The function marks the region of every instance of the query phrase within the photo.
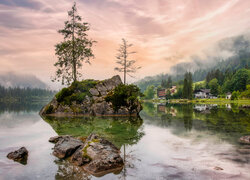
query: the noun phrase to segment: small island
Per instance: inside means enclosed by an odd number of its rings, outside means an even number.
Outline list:
[[[141,94],[139,88],[133,84],[129,85],[126,85],[122,83],[120,76],[117,75],[111,78],[102,81],[94,80],[89,80],[77,81],[71,84],[68,88],[64,88],[58,92],[50,103],[43,107],[39,114],[42,116],[82,116],[86,115],[103,116],[108,115],[133,116],[137,116],[142,109],[141,103],[138,98]]]

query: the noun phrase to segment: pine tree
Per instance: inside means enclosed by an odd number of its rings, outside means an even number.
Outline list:
[[[164,78],[161,82],[162,89],[163,88],[167,88],[167,82]]]
[[[59,82],[61,78],[62,85],[66,83],[69,85],[73,80],[74,83],[77,79],[82,74],[77,70],[82,67],[82,62],[89,63],[90,65],[90,58],[95,58],[91,48],[96,41],[91,40],[87,38],[86,32],[90,30],[89,24],[85,22],[82,22],[82,18],[77,13],[76,3],[75,2],[71,9],[72,10],[68,11],[69,20],[65,21],[65,25],[64,29],[57,31],[64,36],[64,40],[56,45],[55,52],[59,60],[53,65],[57,67],[56,75],[52,81],[57,80]]]
[[[129,44],[125,39],[122,39],[122,45],[121,43],[119,50],[118,48],[118,53],[116,57],[117,61],[115,62],[121,66],[117,67],[116,67],[113,69],[119,72],[123,72],[124,74],[124,84],[126,84],[126,76],[127,74],[132,77],[134,77],[129,73],[134,73],[139,69],[142,67],[137,67],[135,66],[136,60],[130,60],[128,59],[129,55],[136,53],[137,52],[131,51],[129,51],[129,48],[133,46],[133,44]]]
[[[183,89],[183,98],[190,99],[192,99],[193,95],[193,90],[192,83],[193,85],[192,76],[191,72],[187,72],[185,75]]]
[[[167,82],[167,88],[171,88],[172,86],[172,80],[171,76],[169,76]]]

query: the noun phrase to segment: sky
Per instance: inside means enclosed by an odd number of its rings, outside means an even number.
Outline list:
[[[129,78],[130,83],[146,76],[169,72],[171,67],[178,63],[190,61],[193,54],[202,56],[205,50],[211,48],[215,43],[221,39],[242,34],[250,31],[250,0],[134,0],[76,0],[79,15],[82,16],[84,21],[90,23],[91,28],[88,34],[90,38],[97,41],[96,45],[93,49],[95,56],[90,65],[84,64],[82,70],[83,78],[105,79],[119,73],[114,71],[115,63],[115,57],[122,38],[124,38],[134,45],[131,50],[138,52],[130,58],[137,60],[137,65],[142,67],[134,76],[136,78]],[[64,21],[68,19],[67,11],[72,7],[74,1],[66,0],[0,0],[0,73],[11,72],[28,74],[32,74],[54,87],[56,85],[51,83],[50,79],[55,73],[55,68],[53,65],[57,60],[55,53],[55,44],[59,43],[64,38],[56,31],[64,27]]]

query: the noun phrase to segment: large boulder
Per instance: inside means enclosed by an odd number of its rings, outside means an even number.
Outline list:
[[[58,141],[55,145],[53,154],[61,159],[67,157],[71,156],[69,161],[76,165],[82,167],[86,171],[91,174],[95,175],[108,173],[109,172],[116,171],[123,168],[124,163],[122,158],[121,158],[119,149],[110,142],[102,138],[95,134],[91,134],[84,142],[78,139],[74,138],[70,136],[62,136],[52,137],[49,141],[53,142]],[[57,151],[60,150],[60,153]]]
[[[60,96],[57,94],[49,104],[42,108],[39,115],[44,116],[51,115],[58,116],[62,116],[85,115],[123,115],[137,115],[141,111],[142,107],[139,101],[130,106],[137,107],[131,113],[128,107],[122,106],[119,110],[115,112],[112,102],[106,102],[106,98],[110,92],[111,94],[115,88],[122,83],[120,76],[117,75],[111,78],[102,81],[90,80],[86,80],[78,83],[78,84],[75,88],[72,84],[70,87],[66,88],[59,92]]]
[[[49,140],[51,142],[56,142],[55,146],[54,147],[53,155],[54,155],[59,158],[66,158],[72,155],[79,147],[83,145],[83,143],[82,141],[77,139],[70,136],[61,136],[57,137],[54,137]]]
[[[112,143],[102,138],[95,134],[91,134],[87,139],[84,145],[85,146],[80,147],[76,153],[74,153],[71,160],[78,165],[82,165],[86,164],[83,168],[92,174],[96,174],[111,170],[112,169],[122,168],[123,166],[123,159],[121,158],[119,149],[115,147]]]
[[[110,79],[104,80],[103,83],[104,87],[105,86],[108,91],[109,91],[113,90],[116,86],[122,83],[121,79],[119,75],[115,75],[117,76],[114,76]]]
[[[25,165],[26,163],[27,165],[28,152],[26,148],[25,147],[21,147],[21,148],[13,152],[10,152],[7,156],[7,158],[11,159]]]

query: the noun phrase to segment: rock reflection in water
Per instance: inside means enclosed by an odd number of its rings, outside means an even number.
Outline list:
[[[83,117],[56,117],[48,116],[42,118],[52,126],[52,127],[57,133],[59,135],[71,135],[77,137],[86,137],[92,133],[96,133],[110,141],[115,144],[119,149],[122,145],[126,144],[130,145],[135,144],[139,141],[144,134],[142,126],[143,120],[138,117],[87,117],[89,116]]]
[[[55,176],[55,179],[58,180],[72,179],[77,180],[87,180],[91,179],[91,175],[90,175],[82,170],[82,168],[77,166],[72,165],[69,161],[65,160],[57,160],[53,161],[58,165],[58,171]]]

